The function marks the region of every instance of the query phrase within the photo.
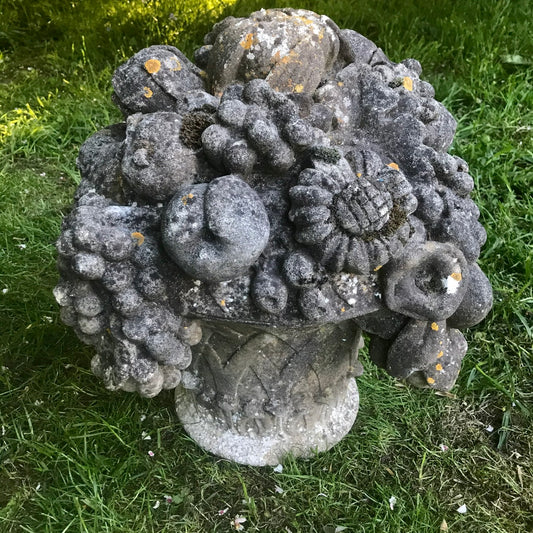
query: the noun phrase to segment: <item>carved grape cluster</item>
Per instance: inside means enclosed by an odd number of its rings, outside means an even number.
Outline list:
[[[254,171],[278,173],[287,172],[296,161],[298,153],[313,145],[326,143],[324,132],[309,121],[301,118],[298,105],[287,95],[276,91],[264,80],[254,80],[243,85],[230,86],[225,90],[216,113],[216,123],[205,130],[202,136],[202,143],[204,151],[211,164],[230,173],[248,175]]]
[[[73,327],[84,342],[96,346],[99,352],[92,360],[92,371],[103,379],[109,389],[137,390],[140,394],[150,397],[158,394],[160,390],[173,388],[180,382],[180,371],[189,365],[191,358],[190,345],[200,341],[201,333],[196,323],[183,320],[169,305],[164,270],[156,233],[160,217],[151,209],[111,205],[110,201],[96,194],[88,194],[82,198],[67,220],[68,229],[63,232],[57,244],[62,279],[53,292],[61,307],[61,316],[64,322]]]

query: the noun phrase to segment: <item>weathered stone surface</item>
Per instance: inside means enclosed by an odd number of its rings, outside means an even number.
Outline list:
[[[386,368],[391,375],[407,380],[414,385],[419,387],[428,386],[447,391],[455,383],[460,367],[461,360],[466,352],[467,344],[462,334],[456,329],[447,328],[445,321],[429,322],[411,320],[403,329],[388,350]]]
[[[260,199],[253,189],[238,177],[232,175],[218,178],[207,184],[195,185],[181,188],[169,203],[163,219],[162,232],[163,242],[168,253],[185,272],[194,278],[206,281],[221,281],[234,278],[244,273],[258,258],[267,244],[270,230],[268,216]]]
[[[475,325],[491,310],[492,287],[476,263],[486,236],[470,194],[474,185],[465,161],[447,153],[455,132],[455,120],[435,98],[432,86],[421,79],[421,64],[413,59],[392,63],[376,45],[353,30],[340,30],[330,19],[310,12],[288,9],[258,11],[247,18],[229,18],[216,25],[196,55],[197,67],[173,46],[150,46],[119,67],[113,77],[114,99],[125,116],[124,122],[97,132],[83,144],[77,161],[82,179],[57,243],[60,280],[54,292],[64,322],[97,351],[91,367],[110,390],[135,391],[150,398],[164,389],[177,388],[176,407],[187,431],[206,449],[236,461],[252,464],[278,463],[286,452],[305,456],[333,445],[348,431],[356,416],[358,397],[354,377],[363,371],[357,361],[361,329],[371,335],[370,358],[394,376],[416,386],[447,390],[453,386],[467,345],[458,329]]]
[[[199,54],[205,64],[210,88],[215,95],[219,95],[227,86],[236,82],[245,82],[255,79],[265,79],[275,91],[301,93],[312,93],[335,62],[339,48],[338,28],[329,18],[304,10],[280,9],[270,9],[255,12],[248,18],[228,18],[215,26],[207,39],[207,45]]]
[[[131,188],[141,196],[155,200],[168,200],[181,186],[199,181],[201,163],[197,156],[197,151],[186,146],[182,143],[180,133],[184,122],[178,114],[169,112],[156,112],[147,115],[137,114],[128,117],[125,144],[125,149],[121,167],[124,176]]]
[[[112,80],[114,91],[113,100],[125,115],[136,113],[150,113],[162,111],[173,111],[186,100],[187,94],[204,88],[200,70],[190,62],[184,54],[174,47],[166,45],[150,46],[136,54],[116,70]]]
[[[360,345],[360,331],[347,323],[323,325],[317,328],[270,328],[222,323],[202,322],[204,334],[201,343],[193,347],[193,362],[185,374],[183,385],[176,390],[176,408],[187,432],[206,449],[230,460],[253,465],[278,464],[288,452],[301,456],[311,456],[330,447],[340,440],[351,427],[357,414],[359,398],[354,378],[363,372],[357,360],[357,352]]]
[[[384,282],[385,287],[384,296],[387,307],[393,311],[420,320],[442,320],[451,316],[459,306],[463,299],[470,281],[468,276],[469,272],[466,261],[461,251],[453,245],[429,241],[418,246],[408,248],[400,258],[389,263],[386,268],[387,272]]]

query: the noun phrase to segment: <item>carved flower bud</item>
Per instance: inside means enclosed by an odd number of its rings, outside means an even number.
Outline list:
[[[468,270],[465,258],[461,251],[452,244],[445,244],[431,241],[407,249],[405,253],[400,258],[389,263],[384,273],[385,287],[384,295],[387,306],[394,311],[421,320],[443,320],[451,316],[458,307],[464,297],[468,281]]]

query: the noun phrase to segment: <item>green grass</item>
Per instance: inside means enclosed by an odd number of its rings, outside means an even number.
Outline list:
[[[469,350],[452,396],[405,388],[372,366],[363,353],[366,374],[360,379],[361,410],[352,432],[334,449],[307,461],[287,459],[282,473],[228,463],[203,452],[182,431],[173,411],[170,392],[149,401],[129,394],[107,392],[88,369],[91,353],[60,320],[51,291],[56,282],[54,242],[78,181],[75,160],[80,144],[93,132],[121,118],[110,102],[112,70],[129,55],[151,43],[172,43],[190,55],[214,22],[229,14],[243,15],[257,8],[285,5],[270,1],[211,2],[199,10],[192,1],[103,1],[95,11],[93,2],[0,0],[0,371],[0,532],[226,532],[236,514],[246,516],[245,531],[322,533],[347,532],[438,532],[444,519],[450,532],[527,533],[533,531],[533,358],[532,353],[533,185],[533,44],[529,27],[533,12],[528,0],[441,2],[382,0],[359,2],[293,1],[292,5],[327,14],[342,27],[352,27],[377,42],[394,61],[413,56],[422,62],[425,76],[460,123],[452,152],[468,160],[476,185],[474,196],[489,236],[479,261],[495,287],[495,308],[481,325],[467,332]],[[464,516],[455,511],[464,502],[469,510]],[[391,495],[398,500],[392,511],[388,505]]]

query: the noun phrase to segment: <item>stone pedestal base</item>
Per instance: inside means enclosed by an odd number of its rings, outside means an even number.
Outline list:
[[[236,462],[257,466],[278,464],[286,454],[303,457],[329,449],[344,437],[354,423],[357,414],[359,399],[354,377],[362,372],[356,356],[362,339],[360,331],[351,320],[340,324],[331,324],[302,328],[271,328],[247,325],[205,322],[201,325],[204,333],[201,343],[193,348],[193,362],[183,377],[183,382],[176,390],[176,408],[179,417],[189,435],[203,448],[217,455]]]

